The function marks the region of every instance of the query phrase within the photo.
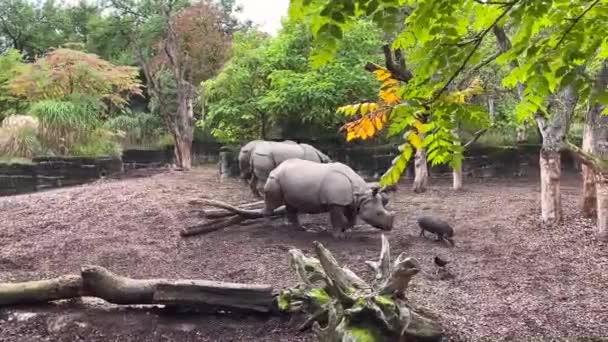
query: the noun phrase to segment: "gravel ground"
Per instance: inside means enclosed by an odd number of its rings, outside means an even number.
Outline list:
[[[398,214],[397,227],[387,234],[394,254],[404,252],[419,259],[424,271],[413,280],[408,297],[415,304],[437,314],[453,340],[531,340],[587,338],[608,341],[608,244],[595,240],[593,223],[579,218],[580,186],[578,179],[572,178],[563,181],[563,201],[566,220],[562,226],[547,228],[539,224],[538,180],[488,180],[467,184],[465,192],[452,192],[447,181],[435,180],[426,194],[414,195],[405,184],[392,200],[390,206]],[[39,279],[77,272],[81,264],[98,264],[120,274],[136,278],[190,278],[271,284],[277,287],[292,286],[296,280],[288,268],[287,249],[297,247],[310,254],[313,240],[321,241],[344,263],[364,277],[371,276],[363,262],[378,257],[381,236],[370,228],[357,229],[345,240],[334,240],[321,228],[329,225],[325,215],[304,217],[302,221],[314,230],[309,232],[293,231],[281,222],[231,228],[201,236],[182,238],[177,233],[183,226],[201,222],[188,201],[194,198],[213,198],[237,204],[254,200],[245,185],[233,179],[219,184],[215,168],[203,167],[187,173],[163,172],[142,177],[100,181],[93,184],[26,195],[0,198],[0,281],[21,281]],[[312,334],[295,332],[296,322],[274,317],[230,317],[215,315],[171,314],[162,310],[127,309],[76,300],[43,306],[0,309],[0,341],[314,341]],[[414,221],[416,213],[424,209],[431,210],[453,223],[456,233],[456,248],[421,237]],[[435,255],[451,261],[447,268],[451,276],[438,275],[432,260]]]

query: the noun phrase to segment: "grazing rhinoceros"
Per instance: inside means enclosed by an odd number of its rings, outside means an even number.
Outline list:
[[[292,141],[275,142],[271,141],[254,141],[244,146],[239,155],[239,161],[241,169],[241,176],[250,180],[250,186],[254,195],[261,197],[262,190],[270,172],[284,161],[288,159],[295,158],[312,161],[318,163],[327,163],[332,161],[329,157],[309,144],[298,144]],[[248,152],[250,160],[245,160]]]
[[[386,210],[378,187],[373,188],[348,166],[341,163],[332,163],[324,164],[298,159],[290,159],[283,162],[271,172],[264,187],[265,207],[264,211],[265,215],[271,215],[275,209],[285,204],[287,212],[287,218],[292,225],[299,227],[298,213],[318,213],[329,212],[333,229],[332,234],[338,238],[344,236],[344,231],[354,226],[357,216],[374,227],[384,230],[391,230],[393,226],[394,214]]]
[[[251,156],[253,151],[258,144],[269,142],[262,140],[253,140],[246,144],[240,149],[238,157],[238,161],[240,173],[241,178],[247,181],[251,178],[252,172],[250,162]],[[289,140],[285,140],[280,143],[293,144],[297,144],[296,142]]]

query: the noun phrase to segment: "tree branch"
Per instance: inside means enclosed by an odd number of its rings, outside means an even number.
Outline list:
[[[506,2],[508,1],[489,1],[477,0],[473,0],[476,2],[480,4],[487,5],[511,5],[515,3],[517,1]]]
[[[496,52],[488,57],[484,60],[479,63],[469,70],[467,74],[459,84],[458,83],[457,89],[459,89],[464,86],[464,85],[475,73],[488,64],[496,59],[501,53],[502,52]]]
[[[493,23],[480,34],[479,38],[473,47],[471,51],[467,56],[458,69],[454,73],[438,93],[431,99],[431,103],[437,100],[441,95],[450,85],[454,80],[464,69],[470,60],[481,44],[484,38],[513,7],[518,1],[513,1],[507,5],[507,8],[497,17]]]
[[[599,1],[600,0],[595,0],[578,16],[574,18],[569,26],[564,32],[559,40],[554,47],[555,50],[563,41],[567,35],[582,18],[585,14],[591,10]]]
[[[576,145],[566,141],[564,145],[563,149],[569,151],[572,155],[574,157],[582,163],[586,165],[592,169],[595,173],[604,174],[608,174],[608,160],[596,157],[591,154],[584,151]]]
[[[393,57],[393,53],[389,45],[385,44],[383,47],[383,52],[385,56],[385,61],[386,69],[390,71],[394,79],[401,81],[405,83],[409,82],[413,77],[412,72],[407,69],[403,55],[400,49],[395,50],[395,57]],[[377,70],[382,69],[382,67],[374,63],[368,62],[364,67],[366,71],[373,72]]]
[[[465,149],[474,143],[484,134],[489,130],[489,128],[485,128],[476,132],[472,138],[462,147],[465,148]]]

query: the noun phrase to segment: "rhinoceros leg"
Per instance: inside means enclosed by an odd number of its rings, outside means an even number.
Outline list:
[[[357,221],[357,215],[356,211],[348,208],[345,208],[344,210],[344,214],[347,220],[347,229],[354,227]]]
[[[300,230],[304,230],[299,221],[298,214],[298,212],[296,208],[290,206],[286,206],[286,217],[288,222],[292,227]]]
[[[257,177],[253,174],[249,182],[250,188],[252,192],[254,195],[255,196],[259,198],[262,198],[262,196],[259,191],[258,188],[259,187],[258,184],[259,183]]]
[[[333,237],[338,239],[342,239],[346,237],[345,232],[346,229],[350,228],[349,224],[349,220],[346,215],[346,208],[339,206],[332,206],[330,209],[330,218],[332,226],[332,233]]]
[[[265,179],[257,178],[257,182],[255,192],[256,192],[258,197],[264,198],[265,194],[265,185],[267,181],[267,179]]]

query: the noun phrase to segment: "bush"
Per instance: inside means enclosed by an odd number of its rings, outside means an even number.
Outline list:
[[[122,154],[122,147],[117,141],[117,137],[115,133],[105,129],[96,129],[88,138],[85,142],[74,145],[70,151],[70,155],[82,157],[99,157],[103,156],[120,157]]]
[[[160,145],[160,141],[164,133],[164,126],[161,118],[157,115],[146,113],[137,113],[133,114],[124,114],[110,119],[105,122],[103,127],[113,131],[120,135],[120,141],[125,148],[148,146],[156,147]]]
[[[97,112],[98,108],[96,104],[83,97],[75,97],[69,100],[63,101],[46,100],[36,103],[32,106],[30,113],[38,118],[40,124],[39,137],[44,146],[55,153],[61,155],[67,155],[72,150],[73,146],[84,143],[100,122],[97,116]]]
[[[43,149],[41,144],[37,137],[38,133],[38,121],[33,117],[22,115],[13,115],[4,119],[0,128],[0,155],[6,158],[26,158],[30,159],[37,155],[41,154]]]

